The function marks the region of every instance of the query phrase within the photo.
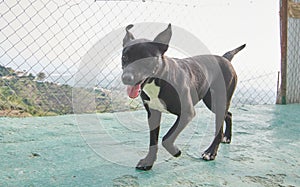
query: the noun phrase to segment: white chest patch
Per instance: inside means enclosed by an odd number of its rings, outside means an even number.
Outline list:
[[[143,90],[147,95],[150,99],[150,101],[145,101],[151,109],[157,110],[161,112],[168,113],[170,113],[166,110],[166,106],[165,105],[158,97],[160,91],[160,87],[156,85],[155,84],[153,80],[151,83],[147,84],[143,87]]]

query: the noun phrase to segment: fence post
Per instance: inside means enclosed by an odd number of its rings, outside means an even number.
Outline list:
[[[277,96],[277,100],[276,103],[279,104],[286,104],[286,100],[287,84],[287,37],[288,17],[288,0],[281,0],[280,3],[280,27],[281,47],[281,79],[280,94],[281,95]]]

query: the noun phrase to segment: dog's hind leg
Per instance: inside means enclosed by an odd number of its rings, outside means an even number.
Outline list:
[[[209,89],[203,99],[204,104],[208,107],[207,108],[215,114],[217,112],[214,109],[216,108],[211,105],[213,105],[212,102],[212,98],[210,89]],[[227,112],[227,114],[225,118],[226,126],[226,130],[224,131],[228,133],[225,134],[230,134],[231,136],[231,124],[232,126],[231,119],[231,115],[233,115],[229,112]],[[223,129],[220,129],[222,133],[223,133]],[[224,138],[222,138],[222,143],[224,140]],[[229,137],[228,135],[227,137]]]
[[[227,143],[227,144],[231,143],[232,129],[232,114],[231,112],[227,112],[227,114],[225,118],[226,127],[225,132],[222,139],[222,143]]]
[[[215,137],[213,141],[206,151],[202,154],[202,158],[205,160],[214,160],[217,154],[218,147],[222,140],[223,134],[223,125],[225,118],[225,114],[227,114],[227,99],[225,85],[223,80],[219,78],[219,80],[213,84],[212,85],[209,91],[210,93],[204,97],[204,101],[206,105],[211,111],[215,113]]]
[[[221,142],[223,134],[221,128],[218,133],[216,135],[213,141],[207,150],[206,149],[202,155],[202,158],[207,161],[214,160],[217,154],[218,149],[219,145]]]
[[[218,148],[219,148],[219,144],[221,143],[223,135],[223,129],[224,115],[220,116],[221,115],[216,115],[216,132],[215,137],[213,141],[210,146],[206,149],[202,155],[202,157],[203,159],[208,161],[210,160],[214,160],[217,154]]]
[[[223,134],[222,143],[227,143],[227,144],[231,143],[232,131],[232,113],[228,111],[228,110],[230,106],[231,100],[232,97],[236,86],[237,79],[235,76],[230,82],[230,86],[228,86],[227,95],[227,113],[225,117],[225,121],[226,125],[225,133]]]
[[[149,150],[147,156],[139,161],[136,167],[136,169],[143,170],[150,170],[152,167],[157,157],[158,143],[158,139],[160,127],[161,113],[161,112],[149,108],[148,105],[145,105],[145,107],[148,113],[148,122],[150,133],[150,141]]]
[[[235,82],[231,82],[234,83],[234,84],[230,87],[228,92],[227,93],[227,106],[226,110],[229,112],[226,113],[225,118],[225,123],[226,125],[225,132],[223,135],[222,139],[222,143],[227,143],[227,144],[231,143],[232,131],[232,113],[230,112],[228,110],[230,105],[231,99],[232,96],[235,88]],[[214,109],[212,101],[212,97],[210,89],[209,89],[203,99],[204,104],[206,105],[208,109],[212,111],[214,113],[216,113]],[[223,134],[223,129],[221,129],[222,131]]]

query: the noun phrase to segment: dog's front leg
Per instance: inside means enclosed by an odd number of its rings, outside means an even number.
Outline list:
[[[150,170],[152,167],[157,157],[158,143],[158,139],[160,126],[161,116],[161,112],[149,108],[147,104],[145,104],[145,107],[148,113],[148,122],[150,134],[150,141],[149,150],[147,156],[139,161],[136,167],[136,169],[143,170]]]
[[[175,157],[179,157],[181,155],[181,151],[178,148],[174,143],[177,137],[180,133],[193,118],[195,116],[195,112],[193,106],[191,106],[190,110],[182,112],[182,114],[178,116],[174,124],[171,128],[163,138],[162,144],[167,151],[172,155]]]

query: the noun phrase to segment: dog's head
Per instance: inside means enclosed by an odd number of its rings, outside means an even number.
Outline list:
[[[126,28],[126,34],[123,40],[122,63],[123,74],[122,75],[122,81],[127,87],[127,92],[130,98],[136,98],[139,94],[142,88],[143,83],[150,78],[157,77],[159,72],[162,67],[163,61],[163,54],[167,51],[172,34],[171,25],[170,23],[167,28],[156,36],[153,41],[146,39],[135,39],[133,35],[129,30],[134,26],[129,24]]]

